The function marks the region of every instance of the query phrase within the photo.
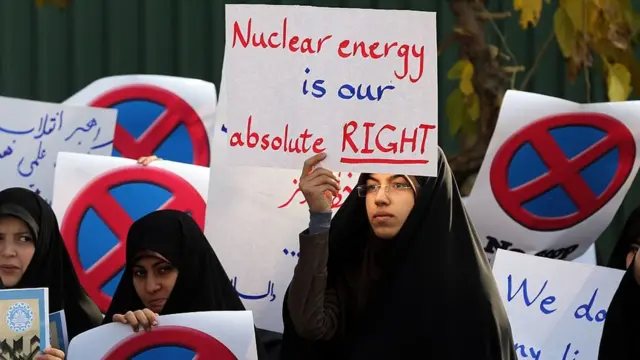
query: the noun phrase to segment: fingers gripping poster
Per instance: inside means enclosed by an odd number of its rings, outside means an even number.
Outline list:
[[[483,242],[489,259],[493,260],[497,248],[562,260],[572,260],[585,253],[610,223],[636,176],[639,164],[640,126],[636,116],[640,111],[640,101],[608,103],[580,104],[543,95],[509,90],[504,98],[497,125],[473,189],[466,202],[466,207]]]
[[[204,230],[209,168],[167,161],[157,161],[147,166],[138,165],[134,160],[112,157],[65,153],[61,153],[58,158],[54,184],[55,199],[52,206],[59,220],[61,232],[76,272],[83,287],[102,312],[106,312],[124,269],[126,236],[132,223],[143,216],[158,209],[172,209],[190,212],[200,228]]]

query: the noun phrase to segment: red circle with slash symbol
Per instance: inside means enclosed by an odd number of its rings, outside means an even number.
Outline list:
[[[163,106],[165,110],[137,140],[119,124],[116,124],[113,146],[123,157],[135,159],[153,154],[156,150],[179,125],[184,124],[191,140],[194,155],[193,164],[203,166],[210,166],[210,150],[208,136],[203,122],[195,110],[183,99],[169,90],[156,86],[139,84],[141,85],[129,85],[115,89],[104,94],[91,102],[90,106],[109,108],[124,102],[138,100],[149,101]]]
[[[113,188],[132,183],[145,183],[163,188],[172,193],[171,199],[164,204],[160,209],[171,209],[189,212],[202,230],[204,227],[206,204],[197,190],[187,181],[173,172],[156,167],[144,167],[136,165],[131,167],[119,168],[105,173],[86,185],[74,198],[67,209],[61,229],[62,234],[74,267],[81,283],[91,298],[102,311],[106,312],[112,298],[104,293],[101,288],[125,266],[125,245],[127,233],[133,221],[116,199],[108,192]],[[88,209],[93,209],[120,242],[88,269],[83,269],[78,248],[78,236],[81,224]]]
[[[490,184],[497,202],[510,217],[526,228],[537,231],[555,231],[565,229],[576,225],[593,215],[610,201],[625,183],[631,173],[636,155],[636,143],[633,135],[624,123],[606,114],[600,113],[564,113],[546,117],[531,123],[513,134],[496,153],[490,169]],[[557,139],[552,135],[552,130],[561,128],[592,128],[602,133],[603,137],[594,142],[590,142],[586,149],[568,158]],[[540,213],[535,214],[525,208],[525,204],[550,192],[553,189],[562,189],[575,206],[575,212],[559,216],[551,216]],[[531,163],[516,160],[516,154],[526,145],[531,146],[546,168],[546,172],[512,188],[509,183],[509,173],[524,173],[526,167],[532,167]],[[614,150],[618,151],[617,159],[606,165],[615,169],[600,193],[595,193],[588,179],[581,172]],[[550,201],[545,202],[543,208],[552,209],[554,197]]]
[[[215,338],[201,331],[195,329],[182,326],[160,326],[148,331],[144,331],[136,333],[124,339],[113,347],[101,360],[115,360],[130,359],[146,351],[159,347],[173,346],[185,348],[196,352],[194,359],[206,360],[210,359],[221,360],[237,360],[236,356],[221,342]]]

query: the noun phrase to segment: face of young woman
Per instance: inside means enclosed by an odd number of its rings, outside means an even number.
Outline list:
[[[135,265],[132,267],[134,288],[145,307],[157,313],[161,312],[165,305],[175,285],[178,275],[178,269],[173,266],[166,258],[157,253],[144,253],[137,261]]]
[[[0,277],[5,287],[10,288],[16,286],[24,274],[30,263],[35,252],[35,240],[26,223],[16,217],[6,216],[0,218]]]
[[[390,239],[396,236],[402,227],[413,207],[415,203],[415,196],[413,188],[407,177],[397,174],[387,174],[376,173],[371,174],[365,185],[366,193],[365,197],[367,213],[372,228],[377,237],[384,239]]]

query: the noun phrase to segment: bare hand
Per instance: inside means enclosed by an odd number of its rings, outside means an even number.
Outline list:
[[[38,355],[35,359],[38,360],[63,360],[65,357],[65,353],[61,350],[50,347],[49,347],[45,349],[43,354]]]
[[[311,212],[331,212],[332,202],[332,196],[337,196],[340,190],[339,179],[329,170],[322,168],[312,168],[326,158],[326,154],[322,153],[313,156],[305,161],[299,183],[299,187],[305,198]]]
[[[118,322],[131,325],[131,326],[136,333],[141,327],[146,331],[150,331],[152,326],[157,326],[158,322],[157,318],[159,315],[150,310],[146,308],[141,310],[137,310],[133,312],[129,311],[123,315],[124,314],[114,314],[112,318],[113,322]]]
[[[142,157],[137,160],[138,164],[145,166],[148,166],[151,162],[159,160],[163,160],[154,155],[151,156],[143,157]]]

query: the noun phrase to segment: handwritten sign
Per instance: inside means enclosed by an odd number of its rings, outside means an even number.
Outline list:
[[[252,5],[226,5],[226,40],[227,48],[224,77],[234,79],[227,84],[229,138],[229,155],[236,165],[244,165],[298,169],[305,159],[316,153],[327,152],[326,167],[336,170],[360,172],[388,172],[435,176],[437,171],[437,108],[436,13],[404,11],[327,8],[302,6]]]
[[[107,155],[111,153],[117,110],[85,107],[79,107],[4,97],[0,97],[0,166],[3,170],[3,175],[0,179],[0,188],[21,187],[30,189],[38,193],[50,203],[52,198],[54,170],[56,162],[57,153],[61,151]]]
[[[309,219],[308,207],[298,187],[299,170],[243,166],[232,166],[226,153],[230,150],[227,144],[229,130],[224,122],[227,118],[226,80],[222,79],[212,142],[212,164],[210,168],[209,187],[205,232],[239,296],[247,309],[252,310],[257,327],[278,332],[284,331],[281,312],[285,293],[300,255],[298,236],[308,225]],[[342,190],[333,200],[333,208],[337,210],[353,189],[360,173],[337,173],[341,180]],[[254,225],[246,227],[247,221]],[[227,64],[225,59],[223,71]]]
[[[518,359],[557,360],[597,360],[600,339],[609,304],[624,273],[618,270],[559,260],[555,260],[503,250],[498,250],[493,270],[512,328]]]

